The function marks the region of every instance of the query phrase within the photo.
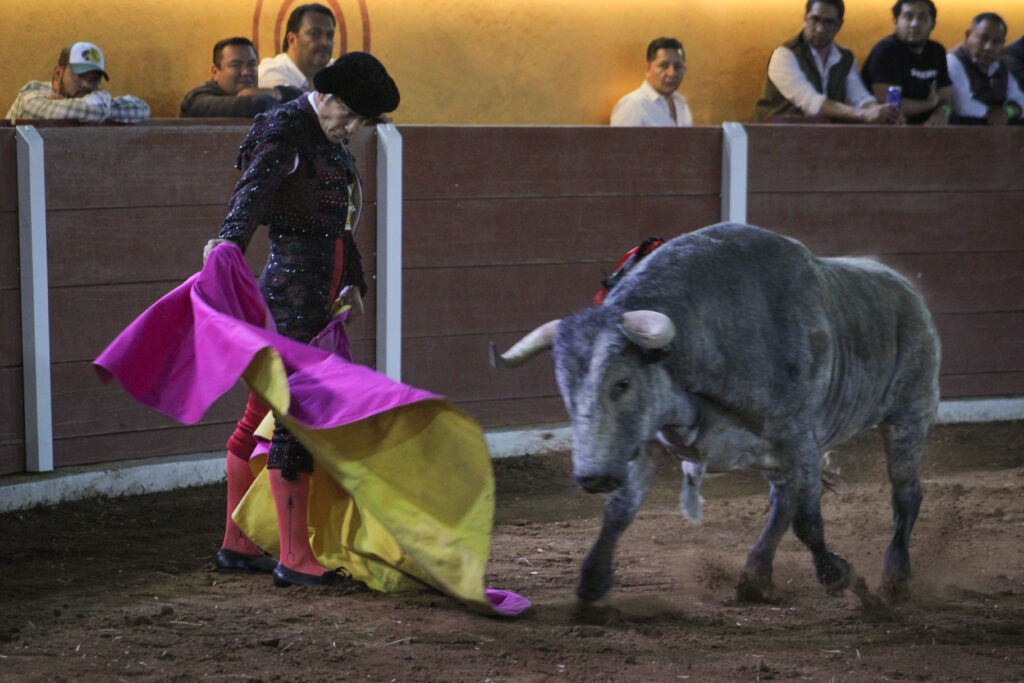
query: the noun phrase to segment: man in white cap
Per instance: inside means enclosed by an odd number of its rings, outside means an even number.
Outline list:
[[[115,98],[102,89],[101,79],[110,80],[105,68],[104,55],[96,45],[86,42],[78,42],[63,49],[55,66],[49,83],[42,81],[31,81],[22,88],[6,115],[7,119],[65,119],[93,123],[97,123],[109,120],[120,123],[136,123],[149,119],[150,107],[137,97],[126,95]]]

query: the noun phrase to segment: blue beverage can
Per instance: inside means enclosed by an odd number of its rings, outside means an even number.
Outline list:
[[[901,107],[901,102],[902,88],[899,86],[890,86],[888,89],[886,103],[895,107],[898,109]]]

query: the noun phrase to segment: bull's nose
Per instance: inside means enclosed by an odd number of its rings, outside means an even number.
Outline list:
[[[621,486],[621,480],[612,476],[608,475],[582,476],[574,475],[575,481],[586,491],[592,493],[605,493],[613,491]]]

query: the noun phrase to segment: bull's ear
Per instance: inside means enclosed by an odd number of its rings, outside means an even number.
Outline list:
[[[662,313],[648,310],[639,310],[624,313],[619,325],[620,329],[630,341],[645,349],[662,349],[668,346],[675,337],[675,326],[669,317]]]

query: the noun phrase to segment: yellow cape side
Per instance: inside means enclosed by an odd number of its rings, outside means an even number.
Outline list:
[[[312,547],[319,561],[326,567],[344,566],[354,577],[377,590],[391,592],[431,586],[485,612],[492,612],[484,593],[484,575],[489,556],[494,507],[494,484],[490,459],[482,431],[475,422],[445,400],[429,400],[413,403],[343,426],[321,430],[307,428],[286,415],[290,399],[283,363],[271,348],[258,353],[245,373],[246,382],[314,456],[317,465],[312,479],[308,520]],[[275,555],[279,544],[275,509],[266,472],[262,472],[232,516],[251,540]]]

